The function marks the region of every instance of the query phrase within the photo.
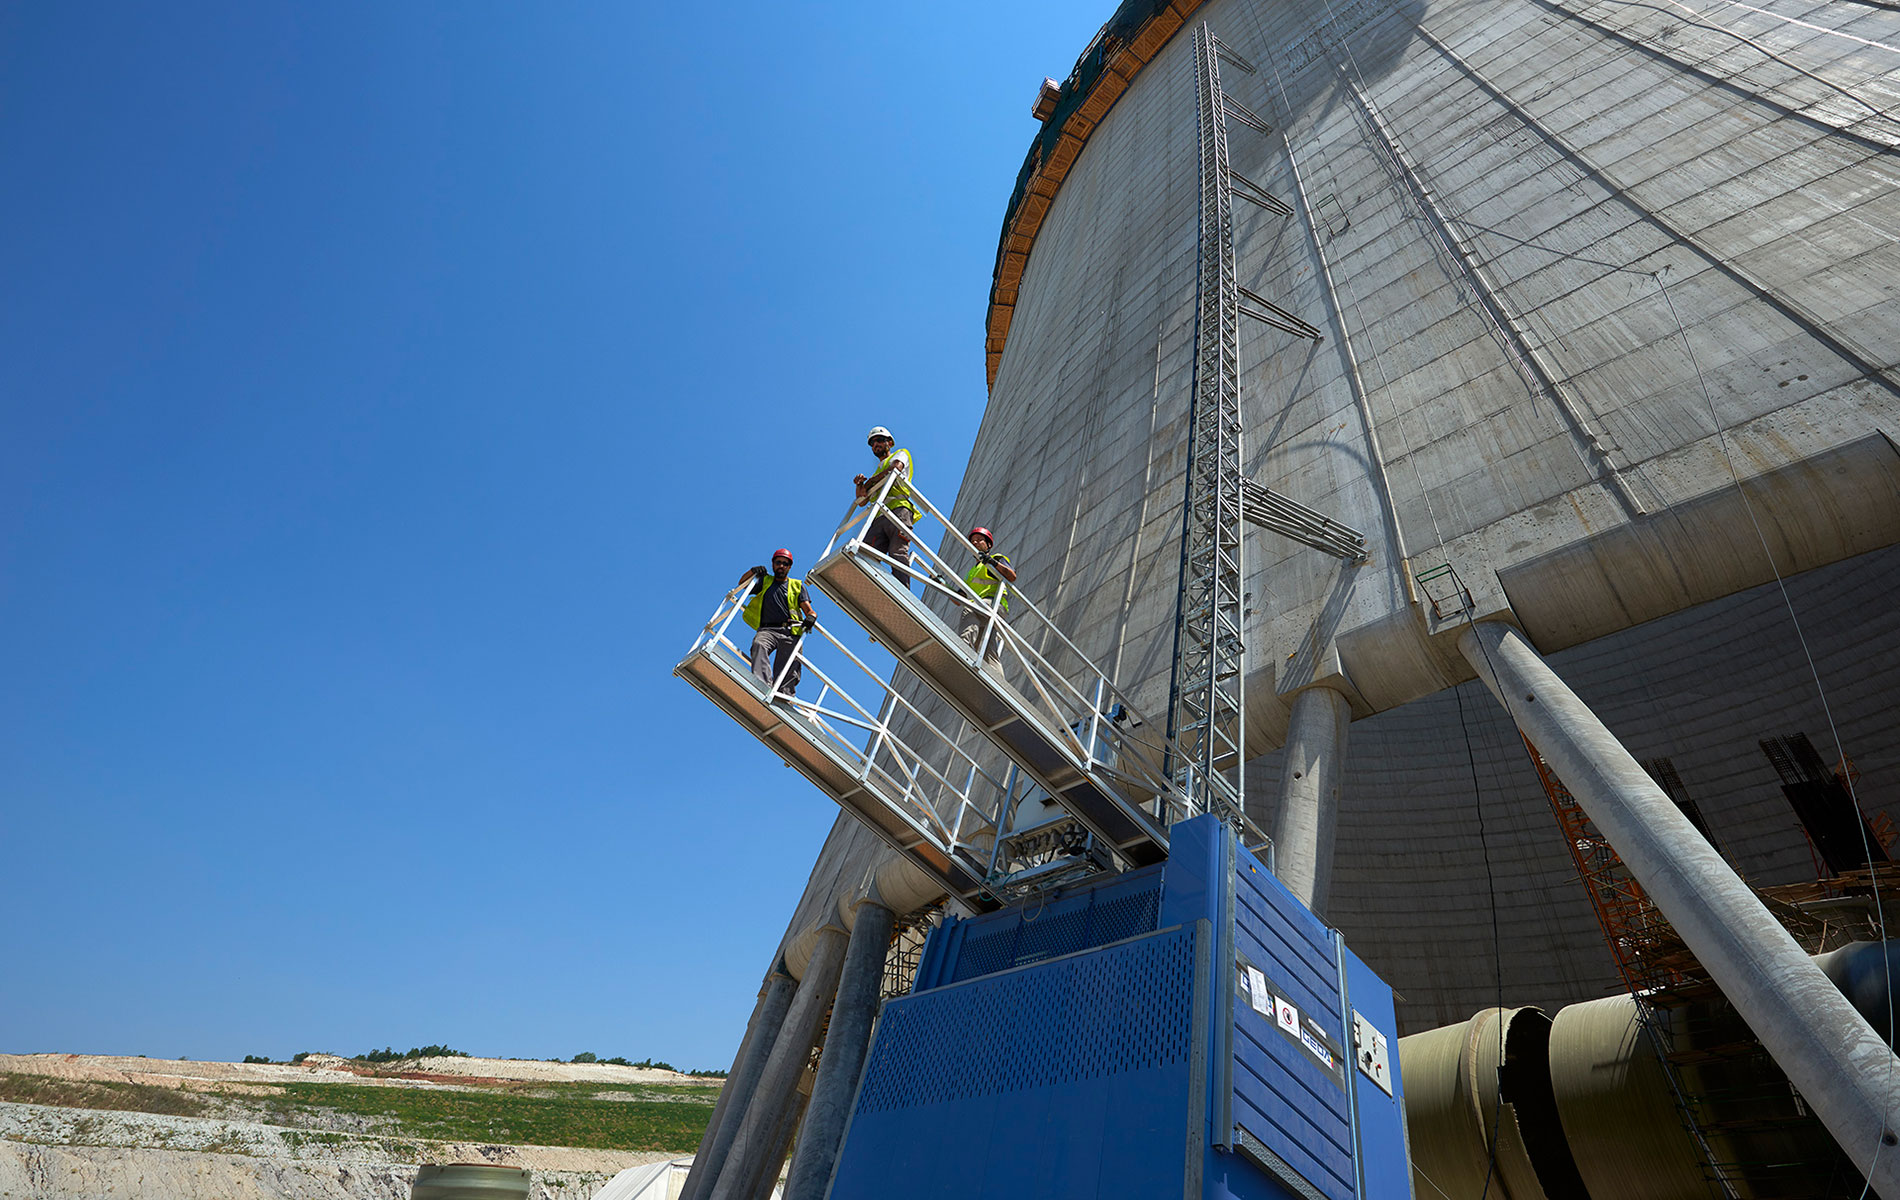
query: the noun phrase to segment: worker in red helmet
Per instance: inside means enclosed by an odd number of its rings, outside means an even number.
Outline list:
[[[774,680],[779,680],[777,695],[793,696],[802,672],[796,651],[803,633],[818,626],[802,580],[790,576],[794,558],[789,549],[781,548],[773,551],[770,570],[763,566],[750,567],[741,577],[739,587],[753,582],[752,594],[742,615],[755,632],[750,651],[751,672],[768,695],[772,695]]]
[[[974,653],[978,648],[993,611],[999,626],[1008,609],[1010,585],[1016,581],[1018,575],[1006,556],[993,553],[994,539],[990,529],[981,526],[970,529],[968,540],[977,553],[977,562],[963,579],[967,587],[990,607],[985,608],[965,607],[959,633]],[[1001,630],[992,628],[984,652],[985,659],[1001,666]]]
[[[892,573],[910,586],[912,574],[904,569],[911,561],[912,530],[918,515],[911,489],[914,478],[914,467],[909,450],[897,448],[891,431],[881,425],[872,427],[867,434],[867,444],[880,463],[875,473],[855,475],[856,506],[863,506],[875,499],[889,477],[896,476],[884,498],[883,510],[872,521],[865,541],[871,548],[893,560]]]

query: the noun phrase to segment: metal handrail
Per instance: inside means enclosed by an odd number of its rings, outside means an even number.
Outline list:
[[[806,735],[852,764],[861,783],[879,782],[879,796],[896,801],[896,815],[949,856],[960,857],[980,873],[990,858],[997,824],[1011,784],[1007,774],[986,766],[961,747],[962,737],[949,734],[820,624],[806,631],[769,688],[758,689],[764,703],[780,705],[803,722]],[[745,608],[748,585],[743,583],[724,596],[687,654],[728,654],[742,666],[750,683],[750,654],[729,636],[732,623]],[[832,649],[863,676],[859,700],[810,655],[815,640]],[[784,682],[794,665],[821,685],[817,698],[810,701],[784,692]]]
[[[1211,810],[1220,790],[1199,779],[1199,765],[1170,738],[1134,735],[1136,725],[1153,729],[1129,697],[1038,605],[1013,584],[1003,583],[994,601],[979,598],[941,553],[912,535],[910,564],[901,563],[868,545],[872,523],[889,510],[887,498],[899,479],[895,471],[863,502],[855,502],[834,530],[820,561],[840,551],[909,575],[923,584],[925,596],[985,615],[975,658],[980,665],[992,639],[999,639],[1035,700],[1024,694],[1021,699],[1050,719],[1048,724],[1091,771],[1155,798],[1156,814],[1167,824]],[[908,503],[937,521],[949,535],[944,550],[978,553],[961,530],[912,483]],[[1071,655],[1078,667],[1064,672],[1026,636],[1024,624],[1037,625],[1051,649]],[[1243,813],[1238,814],[1242,837],[1251,844],[1267,843],[1265,832]],[[1002,618],[1001,600],[1008,595],[1015,624]],[[1097,753],[1098,746],[1113,748],[1113,761]],[[1126,718],[1126,729],[1111,716],[1119,708]],[[1188,764],[1177,780],[1167,768]],[[1003,683],[1011,682],[1006,659]]]

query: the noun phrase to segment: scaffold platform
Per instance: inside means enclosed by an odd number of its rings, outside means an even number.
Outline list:
[[[898,852],[962,900],[984,909],[1033,890],[1064,886],[1091,873],[1139,868],[1166,859],[1171,825],[1213,811],[1232,823],[1249,846],[1266,846],[1264,833],[1223,807],[1196,767],[1037,606],[1007,583],[991,598],[979,597],[944,554],[974,562],[977,550],[913,487],[908,500],[947,530],[940,552],[913,540],[911,562],[902,565],[870,545],[872,525],[887,511],[885,492],[852,507],[806,580],[903,666],[884,679],[823,626],[804,635],[783,677],[761,680],[731,633],[751,582],[729,592],[675,671]],[[794,678],[811,699],[794,694]]]
[[[1137,867],[1166,858],[1166,827],[1141,805],[1155,796],[1155,786],[1143,787],[1084,750],[1086,735],[1075,727],[1114,722],[1102,711],[1117,702],[1111,697],[1083,696],[1026,665],[1013,631],[1000,621],[990,635],[1002,641],[1003,661],[1025,666],[1021,673],[1030,696],[1000,675],[997,667],[981,667],[979,656],[878,560],[884,558],[859,542],[849,542],[822,560],[807,578],[1042,787],[1070,814]]]
[[[868,705],[844,691],[838,681],[811,662],[805,644],[795,653],[808,685],[817,688],[814,700],[804,700],[755,679],[744,652],[731,640],[729,627],[743,608],[743,598],[731,594],[675,671],[848,812],[859,818],[897,852],[961,899],[981,910],[996,906],[985,885],[995,842],[995,815],[1007,795],[1010,781],[985,770],[822,628],[802,641],[826,643],[862,671],[870,683],[859,685],[859,695],[874,697]],[[896,730],[893,716],[912,717]]]

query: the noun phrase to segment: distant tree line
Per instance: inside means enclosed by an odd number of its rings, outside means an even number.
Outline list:
[[[469,1053],[441,1044],[413,1047],[405,1052],[399,1052],[388,1046],[354,1056],[351,1061],[369,1064],[378,1064],[430,1057],[470,1057]],[[621,1055],[602,1059],[592,1052],[584,1051],[565,1061],[577,1064],[600,1063],[637,1068],[664,1070],[696,1077],[725,1078],[729,1072],[723,1070],[699,1070],[681,1071],[665,1061],[648,1058],[638,1061],[631,1061]],[[242,1060],[246,1063],[269,1064],[274,1061],[267,1056],[247,1055]],[[315,1052],[298,1052],[288,1062],[293,1065],[301,1064]],[[564,1061],[556,1058],[547,1060],[554,1063]]]
[[[648,1058],[637,1061],[632,1061],[620,1056],[601,1059],[591,1052],[583,1052],[566,1061],[573,1063],[600,1063],[637,1068],[662,1070],[699,1077],[725,1078],[729,1072],[722,1070],[699,1070],[683,1071],[664,1061]],[[558,1059],[550,1059],[551,1063],[563,1061]]]

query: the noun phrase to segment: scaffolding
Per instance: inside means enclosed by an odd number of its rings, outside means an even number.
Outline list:
[[[1240,302],[1233,241],[1233,191],[1227,139],[1227,104],[1220,82],[1218,42],[1205,23],[1194,32],[1200,167],[1195,354],[1188,415],[1188,459],[1168,736],[1185,751],[1173,770],[1178,783],[1190,793],[1196,778],[1206,790],[1204,806],[1232,822],[1241,819],[1244,794],[1244,708],[1242,423],[1238,357]]]
[[[827,626],[806,633],[777,677],[760,678],[731,631],[750,590],[743,584],[724,596],[676,672],[953,895],[982,908],[1095,873],[1142,866],[1165,859],[1170,825],[1208,810],[1208,789],[1192,763],[1178,783],[1168,764],[1183,760],[1122,690],[1032,600],[1007,584],[991,599],[977,596],[945,555],[973,558],[977,552],[940,510],[913,486],[907,503],[946,530],[940,552],[916,541],[907,564],[873,548],[870,531],[887,509],[893,475],[867,503],[850,509],[807,579],[904,668],[884,679]],[[1265,833],[1242,820],[1243,833],[1253,845],[1266,845]],[[787,686],[796,669],[809,700]],[[909,687],[908,673],[928,687]]]

